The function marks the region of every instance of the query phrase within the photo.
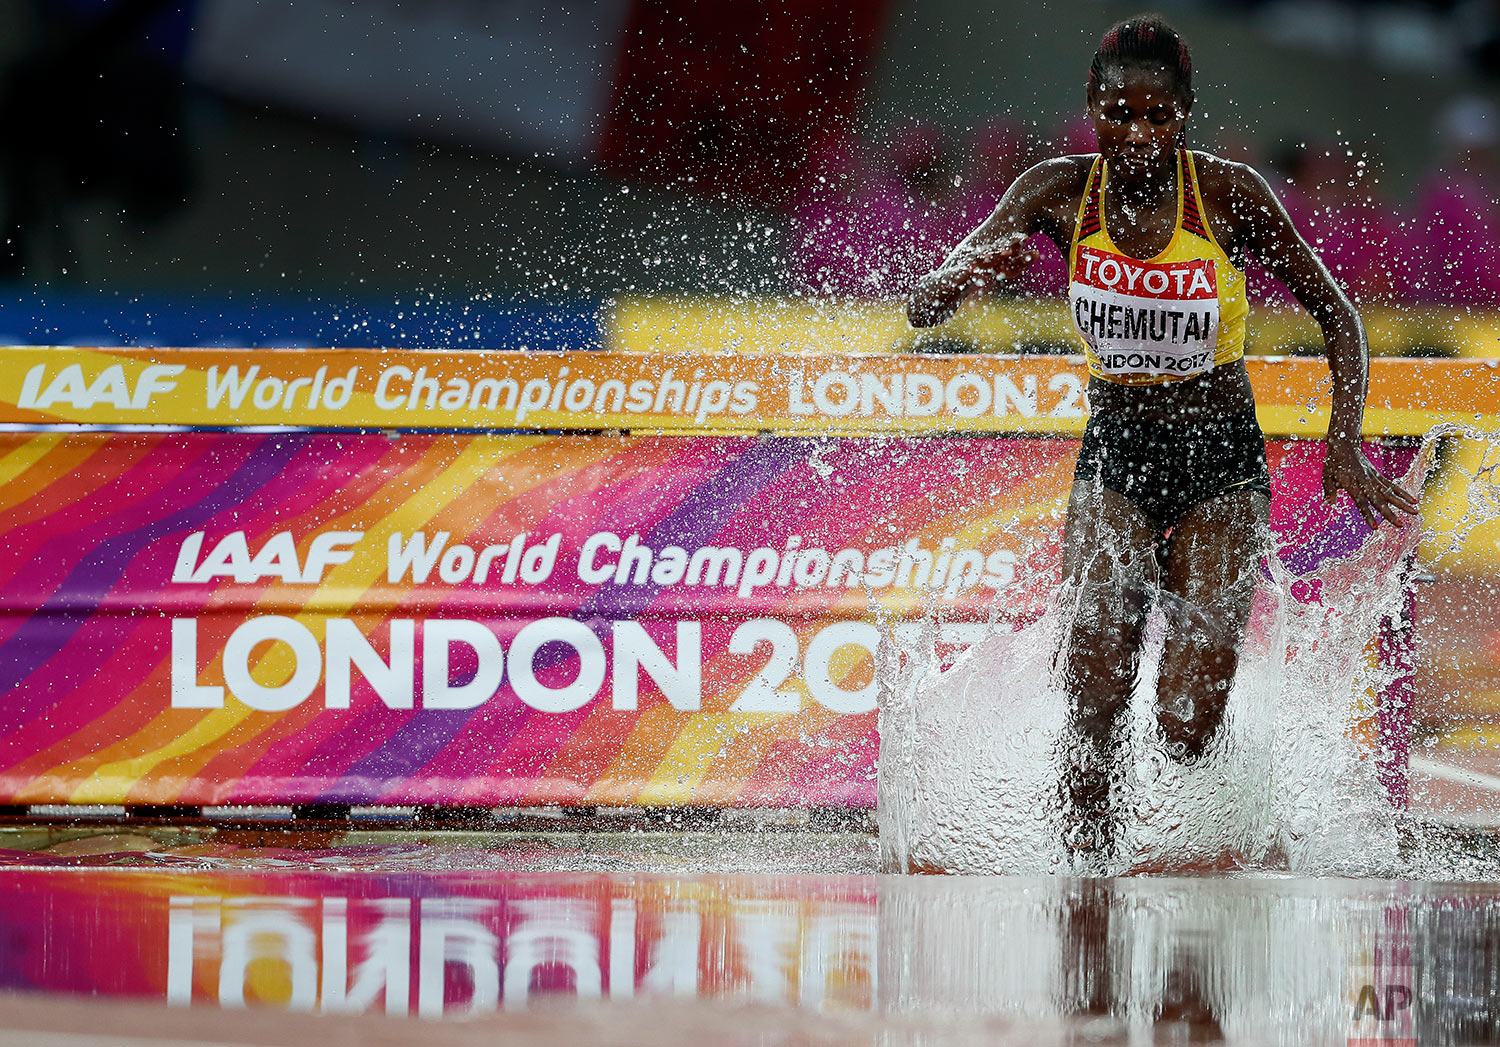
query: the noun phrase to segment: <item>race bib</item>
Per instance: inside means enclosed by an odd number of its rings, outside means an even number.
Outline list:
[[[1183,377],[1207,371],[1213,366],[1220,316],[1215,263],[1212,258],[1164,263],[1140,261],[1080,245],[1068,292],[1076,328],[1093,352],[1100,373],[1107,375],[1145,375]]]

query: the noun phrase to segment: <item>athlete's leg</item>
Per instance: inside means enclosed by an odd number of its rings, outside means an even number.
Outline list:
[[[1064,612],[1069,615],[1058,656],[1059,679],[1069,702],[1069,729],[1063,740],[1061,793],[1070,841],[1080,847],[1107,846],[1109,769],[1122,716],[1127,708],[1137,675],[1143,626],[1158,579],[1156,556],[1159,530],[1135,502],[1121,494],[1092,483],[1076,481],[1070,499],[1063,540]]]
[[[1220,727],[1238,664],[1256,579],[1269,544],[1269,499],[1262,490],[1233,488],[1201,503],[1184,515],[1172,532],[1166,570],[1164,604],[1169,624],[1158,675],[1158,719],[1169,753],[1188,763],[1200,757]]]

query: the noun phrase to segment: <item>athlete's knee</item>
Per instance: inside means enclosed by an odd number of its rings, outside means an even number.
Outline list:
[[[1067,610],[1072,613],[1062,641],[1068,661],[1105,667],[1106,671],[1127,670],[1136,663],[1142,629],[1151,608],[1151,595],[1141,586],[1089,585],[1078,588]]]
[[[1201,757],[1217,734],[1222,723],[1232,682],[1229,677],[1187,681],[1175,681],[1175,686],[1159,687],[1158,725],[1168,752],[1173,758],[1185,762],[1193,762]]]
[[[1127,710],[1133,681],[1128,679],[1076,676],[1070,682],[1074,685],[1069,689],[1070,707],[1070,720],[1074,730],[1081,735],[1102,741],[1108,739],[1116,730]]]
[[[1103,737],[1111,732],[1126,710],[1138,676],[1139,653],[1129,639],[1116,635],[1111,639],[1079,633],[1072,637],[1059,666],[1063,692],[1068,696],[1070,716],[1076,729],[1091,736]]]

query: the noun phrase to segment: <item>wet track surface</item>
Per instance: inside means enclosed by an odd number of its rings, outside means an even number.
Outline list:
[[[12,832],[0,866],[1,1043],[52,1045],[390,1043],[631,1043],[670,1044],[1099,1043],[1405,1044],[1500,1043],[1500,884],[1291,878],[1277,875],[1115,879],[877,876],[874,839],[863,833],[805,831],[568,833],[297,836],[277,832],[200,834],[163,829],[86,834],[58,842]],[[1473,864],[1494,851],[1490,838],[1455,837]]]

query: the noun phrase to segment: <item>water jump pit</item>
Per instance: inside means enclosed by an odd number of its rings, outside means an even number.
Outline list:
[[[1495,370],[1475,361],[1375,361],[1367,423],[1370,457],[1445,515],[1376,534],[1319,495],[1322,362],[1251,360],[1273,474],[1276,541],[1220,756],[1189,781],[1136,732],[1118,770],[1132,833],[1114,867],[1071,868],[1042,802],[1060,710],[1045,674],[1061,519],[1083,415],[1081,367],[1072,359],[851,355],[14,349],[0,381],[0,671],[7,697],[0,743],[7,1025],[26,1043],[302,1043],[320,1039],[636,1043],[1146,1042],[1484,1042],[1497,1036],[1495,795],[1500,782],[1481,706],[1460,727],[1434,728],[1423,695],[1484,692],[1452,667],[1490,642],[1486,452],[1454,430],[1440,465],[1436,426],[1496,427],[1474,404],[1500,404]],[[256,1008],[241,1034],[217,1014]]]
[[[658,833],[468,837],[463,844],[411,840],[291,847],[289,838],[207,842],[131,841],[98,841],[99,854],[8,854],[1,872],[8,994],[0,998],[0,1016],[17,1044],[405,1042],[415,1035],[439,1044],[516,1043],[693,1044],[709,1036],[730,1044],[1075,1043],[1191,1042],[1196,1043],[1491,1042],[1496,1030],[1493,981],[1500,898],[1496,885],[1253,875],[1186,878],[920,877],[870,874],[875,848],[868,837],[762,827],[748,840],[732,829],[700,841]],[[739,865],[758,872],[688,872]]]

